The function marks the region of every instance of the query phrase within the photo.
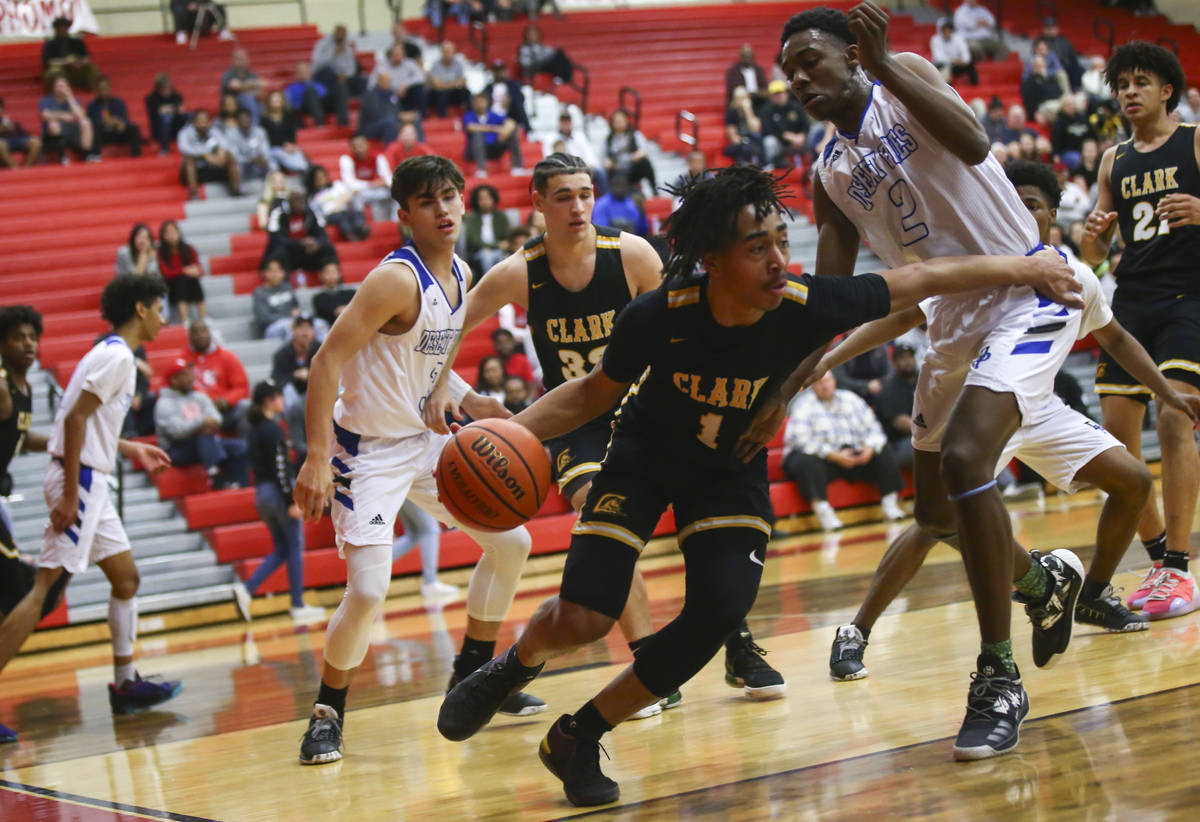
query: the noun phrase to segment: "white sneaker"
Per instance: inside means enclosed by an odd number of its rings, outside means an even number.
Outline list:
[[[246,622],[250,622],[252,618],[250,609],[251,603],[251,595],[244,585],[241,581],[236,581],[231,585],[233,600],[236,608],[241,619]]]
[[[652,703],[628,717],[629,720],[639,720],[651,718],[659,715],[663,712],[662,699]]]
[[[299,607],[294,607],[290,609],[291,618],[296,622],[310,622],[322,619],[326,616],[326,609],[321,607],[306,604]]]
[[[898,503],[898,495],[895,493],[891,493],[882,497],[881,502],[882,511],[886,520],[892,521],[904,519],[906,516],[905,512],[901,509]]]
[[[181,31],[177,31],[175,35],[175,41],[177,45],[185,45],[188,41],[188,36],[185,32]]]
[[[842,528],[842,523],[831,506],[827,501],[821,500],[814,503],[812,507],[817,516],[823,530],[828,531],[834,531]]]
[[[424,599],[441,599],[457,597],[460,591],[459,587],[437,580],[431,583],[425,583],[421,585],[421,594]]]
[[[218,40],[223,41],[232,41],[236,40],[236,36],[228,29],[222,29],[218,35]]]

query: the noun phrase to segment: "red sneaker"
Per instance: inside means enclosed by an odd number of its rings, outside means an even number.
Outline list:
[[[1142,609],[1155,587],[1162,572],[1162,566],[1161,561],[1153,564],[1143,580],[1134,592],[1130,596],[1127,602],[1129,608],[1135,610]]]
[[[1200,600],[1195,579],[1190,572],[1183,572],[1170,568],[1164,568],[1155,588],[1143,607],[1143,614],[1152,620],[1169,618],[1184,615],[1200,608]]]

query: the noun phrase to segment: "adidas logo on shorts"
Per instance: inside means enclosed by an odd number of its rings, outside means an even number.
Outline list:
[[[923,414],[919,413],[913,419],[913,424],[919,427],[923,428],[927,428],[927,425],[924,419]]]
[[[382,525],[386,524],[384,520],[380,514],[376,514],[369,522],[369,525],[375,526]]]

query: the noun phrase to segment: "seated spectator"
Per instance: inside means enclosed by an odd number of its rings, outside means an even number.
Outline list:
[[[1041,57],[1045,61],[1047,72],[1058,81],[1064,94],[1070,91],[1069,81],[1066,73],[1056,54],[1051,51],[1047,42],[1042,38],[1034,40],[1031,58],[1023,63],[1022,80],[1032,72],[1034,58]]]
[[[530,389],[529,383],[522,377],[515,375],[508,375],[504,383],[504,406],[513,414],[519,413],[531,404]]]
[[[918,365],[914,348],[907,343],[898,341],[893,344],[891,354],[893,371],[883,382],[880,390],[869,401],[887,436],[887,448],[892,454],[898,468],[910,468],[913,461],[913,450],[911,442],[913,421],[912,412],[918,374]]]
[[[296,63],[294,79],[284,90],[286,100],[291,109],[300,115],[307,115],[315,126],[325,124],[328,109],[333,108],[337,113],[337,124],[343,126],[348,125],[349,119],[348,96],[330,89],[313,77],[311,64],[304,61]]]
[[[466,258],[476,273],[476,281],[508,254],[500,247],[510,228],[508,216],[499,207],[499,194],[493,186],[485,184],[474,187],[469,196],[469,210],[463,217],[461,235]]]
[[[153,276],[159,275],[158,253],[154,243],[153,233],[146,223],[138,223],[132,228],[128,243],[118,249],[115,266],[115,274],[141,274]]]
[[[1047,17],[1043,22],[1042,34],[1040,39],[1046,43],[1050,52],[1055,55],[1059,63],[1067,76],[1070,90],[1080,90],[1083,68],[1077,51],[1069,39],[1062,35],[1056,19]]]
[[[189,315],[189,306],[193,306],[199,319],[206,316],[205,296],[200,279],[204,274],[197,251],[184,241],[179,225],[174,220],[167,220],[161,225],[159,235],[158,261],[159,269],[167,285],[169,305],[174,305],[181,321],[186,322]]]
[[[284,170],[294,173],[305,173],[309,166],[308,159],[297,144],[296,130],[297,126],[295,115],[288,107],[284,95],[278,91],[272,91],[266,96],[265,109],[259,123],[266,135],[269,146],[270,167],[272,171]]]
[[[126,144],[129,148],[132,157],[140,157],[142,148],[142,136],[138,125],[130,122],[125,102],[111,94],[111,79],[106,75],[100,77],[97,83],[97,95],[87,106],[87,115],[92,124],[97,146]]]
[[[213,122],[213,127],[223,139],[233,132],[237,127],[237,113],[239,106],[237,94],[227,93],[220,96],[217,114]]]
[[[989,9],[977,0],[963,0],[962,4],[954,11],[953,20],[955,28],[966,40],[973,59],[977,63],[985,59],[1002,60],[1009,52],[1003,41],[1003,35]]]
[[[1123,118],[1119,112],[1119,107],[1116,100],[1099,100],[1095,109],[1089,116],[1089,122],[1095,135],[1102,145],[1102,148],[1122,142],[1127,139],[1129,135]]]
[[[287,281],[287,272],[281,260],[272,258],[263,261],[260,267],[260,272],[263,282],[254,292],[252,298],[253,318],[256,330],[261,338],[284,341],[290,337],[292,320],[300,313],[299,303],[291,286]]]
[[[369,85],[376,85],[380,76],[386,74],[391,78],[390,88],[399,100],[399,108],[403,111],[415,112],[419,115],[424,113],[427,107],[426,90],[427,77],[425,71],[417,60],[410,57],[406,57],[402,46],[393,46],[388,53],[387,60],[382,63],[377,64]]]
[[[1075,167],[1079,162],[1084,140],[1094,136],[1086,113],[1082,108],[1081,96],[1073,93],[1064,96],[1051,129],[1050,139],[1054,155],[1069,169]]]
[[[1180,122],[1186,124],[1200,124],[1200,88],[1194,86],[1187,89],[1186,93],[1182,96],[1176,110],[1178,114]]]
[[[429,109],[436,110],[437,116],[443,118],[447,117],[450,106],[466,108],[470,98],[466,78],[467,63],[462,55],[458,54],[454,43],[446,39],[440,46],[441,58],[434,62],[428,71],[429,89]],[[428,108],[424,116],[429,116]]]
[[[232,41],[236,39],[228,27],[228,20],[225,5],[201,0],[171,0],[171,8],[175,33],[175,40],[178,45],[184,45],[194,36],[209,34],[214,30],[218,30],[218,39],[222,41]]]
[[[327,327],[332,327],[337,318],[352,299],[355,293],[355,289],[344,286],[340,267],[326,267],[321,270],[320,277],[322,288],[312,296],[312,302],[313,312],[316,318],[324,322]]]
[[[394,47],[399,46],[402,50],[404,56],[417,61],[422,61],[423,57],[422,45],[420,40],[409,35],[403,20],[396,20],[392,26],[391,32],[392,38],[386,47],[375,53],[375,64],[379,65],[388,61],[388,55]]]
[[[67,80],[61,76],[53,81],[53,93],[40,98],[39,111],[42,121],[42,143],[45,150],[58,153],[63,160],[67,159],[67,151],[72,150],[84,154],[89,162],[100,161],[99,148],[95,142],[93,127],[84,110],[75,97]]]
[[[500,357],[506,374],[520,378],[531,384],[537,382],[534,372],[528,358],[522,351],[518,351],[516,339],[513,333],[507,328],[502,327],[494,330],[491,334],[491,338],[495,352]]]
[[[473,98],[473,109],[464,114],[463,123],[466,134],[466,148],[464,155],[476,165],[476,177],[487,177],[486,161],[498,159],[507,151],[510,155],[513,174],[523,173],[523,164],[518,130],[515,122],[491,109],[488,98],[481,93]]]
[[[398,138],[385,147],[383,155],[391,168],[395,168],[402,162],[412,156],[420,156],[434,154],[431,148],[419,140],[417,128],[413,123],[405,123],[400,126]]]
[[[978,74],[967,42],[963,36],[955,31],[954,22],[950,19],[943,19],[940,24],[939,31],[930,38],[931,61],[941,72],[945,80],[949,82],[958,77],[965,75],[971,85],[979,85]]]
[[[765,149],[767,162],[778,168],[804,164],[804,158],[809,154],[808,141],[810,122],[801,104],[789,92],[786,82],[777,80],[768,85],[769,99],[759,110],[758,115],[763,127]]]
[[[725,74],[726,94],[725,102],[728,107],[737,88],[744,88],[750,95],[755,106],[766,102],[768,91],[768,79],[764,70],[757,64],[753,46],[747,43],[740,47],[738,60],[728,67]]]
[[[851,391],[869,402],[878,394],[891,369],[887,350],[885,346],[879,346],[855,357],[834,369],[838,387]]]
[[[386,210],[389,217],[394,214],[395,204],[391,196],[391,169],[386,158],[379,152],[371,150],[367,137],[360,133],[352,136],[349,141],[350,153],[339,157],[339,169],[341,181],[363,205],[377,205]]]
[[[401,121],[400,97],[394,91],[392,87],[393,80],[390,74],[384,73],[377,76],[374,83],[361,97],[358,124],[358,132],[373,140],[378,140],[386,145],[390,144],[397,139]]]
[[[285,414],[299,462],[303,462],[307,449],[305,418],[305,404],[311,360],[320,348],[312,316],[297,313],[291,324],[291,337],[274,354],[272,364],[272,380],[281,387],[285,403]]]
[[[1084,221],[1091,210],[1093,199],[1090,194],[1088,185],[1082,176],[1069,176],[1063,175],[1062,193],[1056,219],[1059,226],[1067,226],[1076,221]],[[1073,251],[1077,254],[1077,246]]]
[[[287,178],[282,171],[272,171],[265,179],[262,192],[256,207],[257,228],[265,231],[270,212],[279,202],[287,199],[291,187]]]
[[[338,23],[330,34],[320,39],[314,46],[310,60],[315,81],[326,88],[325,106],[334,110],[337,126],[349,125],[349,98],[360,96],[365,89],[365,82],[345,25]]]
[[[40,138],[28,134],[20,124],[10,118],[6,113],[4,98],[0,97],[0,166],[11,168],[18,167],[14,154],[25,153],[24,164],[27,167],[34,165],[40,156],[42,149],[42,143]]]
[[[1044,57],[1035,55],[1032,59],[1030,73],[1022,79],[1020,86],[1022,100],[1026,110],[1040,115],[1045,119],[1050,119],[1057,110],[1057,102],[1063,93],[1060,83],[1049,71]]]
[[[621,174],[615,174],[610,181],[610,191],[596,200],[592,218],[594,224],[621,230],[644,237],[649,237],[649,225],[648,220],[638,200],[631,195],[631,188],[628,181]]]
[[[145,98],[145,103],[150,135],[159,145],[160,156],[169,153],[171,143],[175,140],[179,132],[188,122],[187,117],[182,107],[183,96],[172,86],[171,78],[166,72],[156,75],[154,89]]]
[[[70,86],[78,87],[88,90],[93,89],[100,75],[100,70],[91,59],[89,51],[82,38],[70,36],[70,29],[73,24],[71,19],[61,16],[52,21],[54,35],[43,44],[41,59],[43,70],[43,81],[47,90],[51,89],[56,79],[65,78]]]
[[[209,397],[222,416],[222,431],[236,432],[245,416],[249,401],[249,386],[245,369],[235,353],[215,342],[206,318],[197,318],[188,323],[188,346],[183,356],[192,366],[194,386]]]
[[[122,437],[149,436],[155,434],[154,411],[157,395],[150,391],[150,381],[155,373],[149,363],[144,345],[140,345],[134,350],[135,374],[135,386],[128,413],[122,427]],[[96,341],[98,342],[108,334],[101,334]]]
[[[1005,144],[1011,146],[1018,141],[1022,133],[1029,131],[1028,122],[1028,116],[1025,107],[1020,104],[1013,104],[1008,110],[1006,117],[1007,130],[1005,133],[1008,139],[1004,140]]]
[[[505,398],[504,383],[507,376],[505,372],[502,359],[497,355],[489,355],[482,358],[478,365],[477,379],[474,389],[479,395],[496,399],[502,402]]]
[[[505,61],[499,58],[492,60],[490,82],[481,92],[490,100],[490,108],[499,114],[513,120],[528,134],[531,129],[522,88],[519,82],[510,77]]]
[[[363,241],[370,235],[370,228],[366,221],[361,202],[350,189],[340,180],[331,180],[324,166],[314,166],[307,175],[306,188],[309,198],[309,206],[324,218],[327,224],[335,227],[343,238],[350,241]],[[266,226],[265,218],[261,225]]]
[[[237,126],[231,133],[227,134],[225,140],[229,150],[238,163],[241,179],[261,179],[266,177],[271,165],[271,147],[266,133],[262,126],[255,125],[250,110],[241,107],[237,113]]]
[[[643,134],[632,127],[629,111],[617,108],[609,117],[610,132],[606,138],[603,165],[606,174],[623,174],[635,188],[640,189],[640,185],[643,180],[648,183],[651,196],[656,192],[657,186],[655,173],[647,152],[648,144]]]
[[[287,270],[319,271],[329,268],[337,270],[339,265],[337,253],[327,235],[323,217],[309,208],[305,192],[293,190],[289,194],[288,199],[275,207],[268,218],[267,229],[269,236],[263,259],[279,259]]]
[[[747,90],[739,87],[735,89],[725,114],[724,120],[727,144],[722,153],[738,164],[747,164],[763,165],[766,160],[766,155],[762,122],[754,112],[752,98]]]
[[[987,110],[981,121],[990,143],[1005,145],[1015,141],[1019,135],[1019,128],[1014,130],[1010,125],[1007,118],[1003,101],[997,96],[993,95],[987,106]],[[1021,128],[1024,128],[1024,118],[1022,114]]]
[[[573,155],[583,160],[591,168],[596,193],[600,194],[607,190],[607,169],[584,131],[575,129],[573,117],[569,107],[564,107],[559,116],[557,130],[549,134],[542,141],[543,153],[546,157],[555,152]]]
[[[253,120],[257,123],[260,112],[259,102],[264,89],[263,82],[256,73],[251,70],[248,53],[244,48],[236,47],[231,51],[231,64],[221,77],[219,89],[222,95],[232,93],[237,97],[238,105],[251,111]]]
[[[687,170],[672,182],[671,187],[677,190],[681,188],[688,182],[694,178],[706,178],[712,176],[712,172],[707,167],[707,159],[703,151],[693,148],[688,153],[686,157]]]
[[[1093,56],[1088,59],[1088,69],[1083,72],[1080,82],[1081,88],[1088,98],[1089,108],[1102,100],[1113,99],[1112,91],[1108,86],[1105,77],[1105,70],[1106,62],[1103,56]]]
[[[903,487],[903,480],[892,453],[886,447],[887,440],[876,416],[862,399],[852,392],[838,389],[833,372],[828,372],[813,384],[811,390],[803,392],[792,402],[785,430],[783,471],[813,508],[823,529],[828,531],[840,528],[842,524],[827,500],[827,487],[833,479],[870,482],[878,488],[885,517],[890,520],[902,519],[905,515],[898,505],[898,493]]]
[[[541,28],[531,22],[523,31],[522,40],[518,47],[517,57],[522,79],[530,83],[537,74],[548,74],[555,78],[555,82],[570,82],[574,69],[572,62],[563,50],[544,43]]]
[[[183,128],[178,134],[178,146],[183,158],[179,179],[188,187],[190,200],[198,198],[198,183],[226,181],[231,196],[240,196],[240,167],[234,155],[227,150],[220,136],[211,126],[209,113],[202,108],[193,115],[192,122]]]
[[[155,404],[154,419],[160,447],[170,456],[173,465],[181,467],[198,463],[203,464],[215,489],[246,487],[249,483],[249,470],[245,440],[218,436],[222,425],[221,415],[210,398],[204,393],[194,388],[192,365],[184,357],[178,357],[168,366],[164,375],[167,383],[161,390]]]

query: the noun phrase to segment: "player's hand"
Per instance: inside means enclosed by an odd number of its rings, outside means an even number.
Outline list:
[[[463,417],[463,412],[459,405],[452,400],[448,386],[444,383],[439,383],[431,393],[426,402],[422,411],[422,417],[424,422],[429,429],[440,434],[451,434],[446,422],[446,415],[448,411],[452,417]]]
[[[462,409],[473,419],[478,420],[490,418],[508,419],[514,415],[497,399],[480,395],[473,391],[469,391],[462,403]]]
[[[746,463],[750,462],[774,437],[786,419],[787,407],[780,397],[776,395],[766,400],[736,444],[734,451],[735,457]]]
[[[1117,212],[1113,211],[1106,212],[1099,210],[1094,210],[1087,216],[1084,226],[1084,238],[1089,240],[1096,241],[1105,233],[1117,217]]]
[[[1085,304],[1080,294],[1083,285],[1076,279],[1072,270],[1061,253],[1051,248],[1045,248],[1025,258],[1026,271],[1024,280],[1025,284],[1031,286],[1040,294],[1056,303],[1073,308],[1082,309]]]
[[[851,9],[847,16],[849,28],[857,37],[858,56],[860,65],[874,76],[878,76],[878,72],[889,57],[887,32],[888,26],[888,13],[873,2],[863,2]]]
[[[299,471],[293,492],[294,502],[302,516],[314,522],[319,521],[332,497],[332,470],[327,458],[317,459],[310,453]]]
[[[1165,196],[1160,199],[1156,208],[1156,213],[1160,220],[1165,220],[1171,229],[1187,225],[1200,225],[1200,198],[1182,193],[1174,193]]]
[[[135,443],[133,455],[136,460],[140,462],[146,472],[153,475],[165,470],[173,463],[167,453],[151,443]]]
[[[1193,422],[1194,428],[1200,429],[1200,395],[1173,391],[1168,395],[1161,395],[1157,397],[1165,404],[1185,414]]]

